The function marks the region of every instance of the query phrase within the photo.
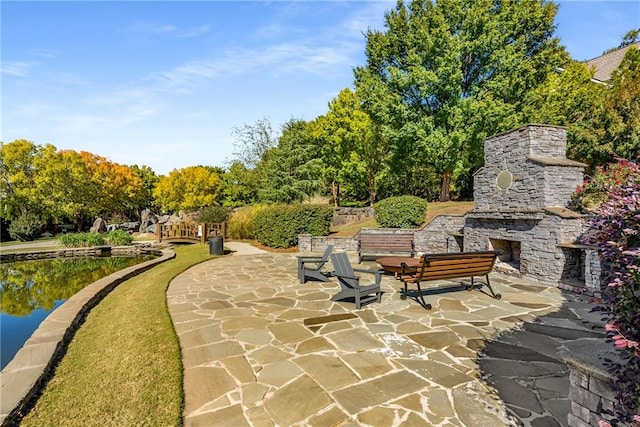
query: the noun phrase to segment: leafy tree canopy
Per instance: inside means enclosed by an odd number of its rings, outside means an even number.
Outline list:
[[[208,206],[220,205],[220,194],[222,179],[213,168],[202,166],[192,166],[180,169],[175,169],[167,176],[161,177],[154,191],[154,197],[164,211],[174,213],[182,210],[193,211]]]
[[[366,35],[367,66],[355,68],[356,91],[363,96],[364,108],[383,129],[383,134],[390,139],[389,148],[394,158],[392,164],[399,170],[419,161],[431,165],[443,176],[441,199],[448,200],[451,174],[461,168],[468,170],[479,166],[482,159],[482,142],[485,136],[521,125],[524,95],[543,81],[549,71],[567,61],[567,55],[553,36],[555,28],[553,22],[557,7],[552,2],[541,0],[520,2],[516,1],[480,0],[472,2],[460,0],[414,0],[406,4],[400,0],[395,9],[385,13],[385,32],[369,30]]]

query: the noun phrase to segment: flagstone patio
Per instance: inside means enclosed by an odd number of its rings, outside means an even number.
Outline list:
[[[537,285],[510,276],[492,275],[492,283],[503,299],[495,300],[482,290],[449,292],[435,291],[424,297],[434,308],[427,312],[413,300],[400,300],[398,282],[391,276],[383,277],[383,302],[370,304],[357,311],[352,302],[333,302],[329,299],[340,289],[336,282],[298,284],[295,254],[247,253],[245,245],[229,242],[227,246],[238,251],[234,255],[200,264],[179,275],[170,285],[167,294],[168,305],[183,351],[185,404],[184,413],[186,426],[295,426],[371,425],[376,426],[498,426],[523,424],[513,413],[519,406],[512,398],[508,405],[483,376],[489,368],[479,366],[478,354],[491,339],[521,329],[522,324],[559,311],[567,299],[559,288]],[[528,364],[534,369],[549,368],[548,378],[566,376],[566,372],[556,372],[553,364],[536,361]],[[503,360],[496,370],[522,369]],[[552,379],[541,386],[554,388]],[[441,282],[455,287],[457,282]]]

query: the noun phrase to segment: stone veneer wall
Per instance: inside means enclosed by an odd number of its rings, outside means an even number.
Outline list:
[[[521,245],[520,274],[525,277],[541,283],[556,285],[561,279],[566,259],[566,255],[559,246],[564,242],[571,242],[582,233],[583,224],[581,219],[567,219],[552,215],[529,216],[523,215],[519,217],[490,219],[485,217],[477,218],[471,215],[467,215],[464,231],[464,251],[480,251],[489,249],[488,239],[518,241]]]
[[[298,251],[302,253],[311,252],[323,252],[330,243],[334,246],[333,251],[357,251],[357,239],[353,237],[341,237],[319,236],[312,236],[308,234],[302,234],[298,236]]]
[[[584,274],[585,288],[592,294],[600,298],[603,274],[606,268],[602,263],[598,251],[595,249],[585,249],[585,260],[584,264],[585,270]]]
[[[568,415],[568,427],[599,427],[599,421],[607,420],[607,416],[603,414],[603,410],[614,411],[615,395],[610,386],[612,378],[604,368],[600,359],[603,355],[612,359],[612,344],[599,340],[586,349],[582,348],[572,351],[571,356],[565,356],[564,360],[570,370],[570,380],[569,397],[571,401],[571,409]]]
[[[476,211],[529,211],[538,210],[548,206],[566,207],[575,188],[583,183],[582,164],[566,159],[566,130],[560,127],[536,125],[527,125],[515,130],[486,138],[484,147],[485,165],[474,176],[474,202]],[[514,176],[514,185],[505,191],[500,191],[496,186],[496,179],[499,173],[507,169]]]
[[[430,253],[460,252],[463,248],[461,244],[463,228],[465,224],[465,219],[464,215],[437,215],[428,223],[414,233],[414,241],[415,249],[419,254]]]

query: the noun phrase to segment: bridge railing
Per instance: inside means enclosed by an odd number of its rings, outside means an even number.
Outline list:
[[[195,242],[206,243],[208,237],[215,236],[226,237],[226,223],[196,223],[180,222],[182,223],[164,224],[158,224],[158,241],[190,242]]]

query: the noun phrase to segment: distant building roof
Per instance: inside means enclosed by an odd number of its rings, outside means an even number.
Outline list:
[[[618,68],[628,49],[633,46],[640,49],[640,41],[632,44],[584,62],[589,65],[595,67],[595,72],[594,79],[604,82],[609,81],[614,70]]]

